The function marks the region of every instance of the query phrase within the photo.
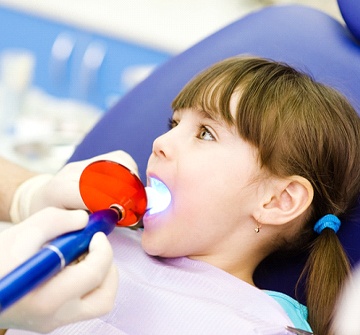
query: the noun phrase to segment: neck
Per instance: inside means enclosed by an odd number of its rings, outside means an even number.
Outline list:
[[[250,247],[243,246],[236,251],[230,248],[225,252],[221,253],[217,252],[213,254],[201,255],[189,256],[190,259],[199,260],[205,262],[214,266],[250,284],[251,285],[255,286],[253,279],[253,277],[255,270],[259,264],[267,255],[263,254],[261,251],[256,248],[256,244],[255,243]]]

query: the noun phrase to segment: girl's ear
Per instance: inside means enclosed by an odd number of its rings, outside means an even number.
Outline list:
[[[259,204],[259,206],[254,214],[254,217],[260,225],[271,224],[275,225],[284,224],[296,218],[308,209],[313,199],[314,192],[312,186],[308,180],[299,176],[292,176],[285,178],[272,180],[272,182],[267,185],[265,192],[265,196]]]

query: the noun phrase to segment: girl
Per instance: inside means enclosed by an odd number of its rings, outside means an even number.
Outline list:
[[[144,215],[144,231],[117,230],[110,236],[120,274],[119,291],[114,311],[105,318],[79,324],[58,330],[54,334],[289,334],[289,326],[311,331],[306,318],[317,335],[332,334],[332,314],[336,299],[349,270],[348,262],[336,235],[341,217],[356,200],[360,189],[359,117],[346,100],[336,92],[286,65],[254,57],[236,57],[216,64],[192,80],[173,101],[174,113],[170,121],[170,131],[154,140],[153,151],[149,159],[147,174],[149,185],[159,180],[169,188],[172,200],[168,208],[161,213]],[[276,252],[311,247],[310,256],[306,267],[308,318],[304,307],[289,297],[275,292],[264,292],[254,286],[253,273],[263,259]],[[22,334],[11,330],[8,334]]]

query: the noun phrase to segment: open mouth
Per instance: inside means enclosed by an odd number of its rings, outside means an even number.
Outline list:
[[[153,214],[161,212],[165,210],[169,205],[171,201],[171,194],[169,190],[165,184],[159,180],[155,178],[150,178],[150,187],[145,187],[146,191],[148,204],[147,206],[149,214]]]

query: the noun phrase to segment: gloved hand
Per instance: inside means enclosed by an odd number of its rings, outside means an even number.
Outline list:
[[[334,325],[334,335],[360,335],[360,321],[359,317],[360,309],[360,267],[358,266],[353,271],[352,276],[348,280],[343,291],[342,295],[337,303],[336,308],[335,318]]]
[[[87,256],[77,264],[67,266],[64,270],[44,284],[31,292],[6,310],[0,316],[0,328],[17,328],[42,332],[47,332],[66,324],[99,316],[108,312],[112,309],[118,284],[118,274],[113,261],[112,249],[104,233],[97,233],[92,239]],[[0,276],[3,276],[35,253],[48,241],[67,232],[84,228],[88,221],[88,216],[86,212],[81,210],[68,211],[54,208],[47,208],[33,215],[23,222],[0,233]]]
[[[123,151],[119,150],[91,158],[86,160],[70,163],[64,166],[55,176],[44,174],[38,175],[29,179],[19,186],[15,193],[10,210],[11,221],[16,223],[22,221],[32,214],[46,207],[55,207],[69,209],[86,209],[79,192],[79,179],[82,172],[85,167],[92,162],[100,160],[107,160],[117,162],[127,167],[138,175],[138,170],[137,165],[130,155]]]

